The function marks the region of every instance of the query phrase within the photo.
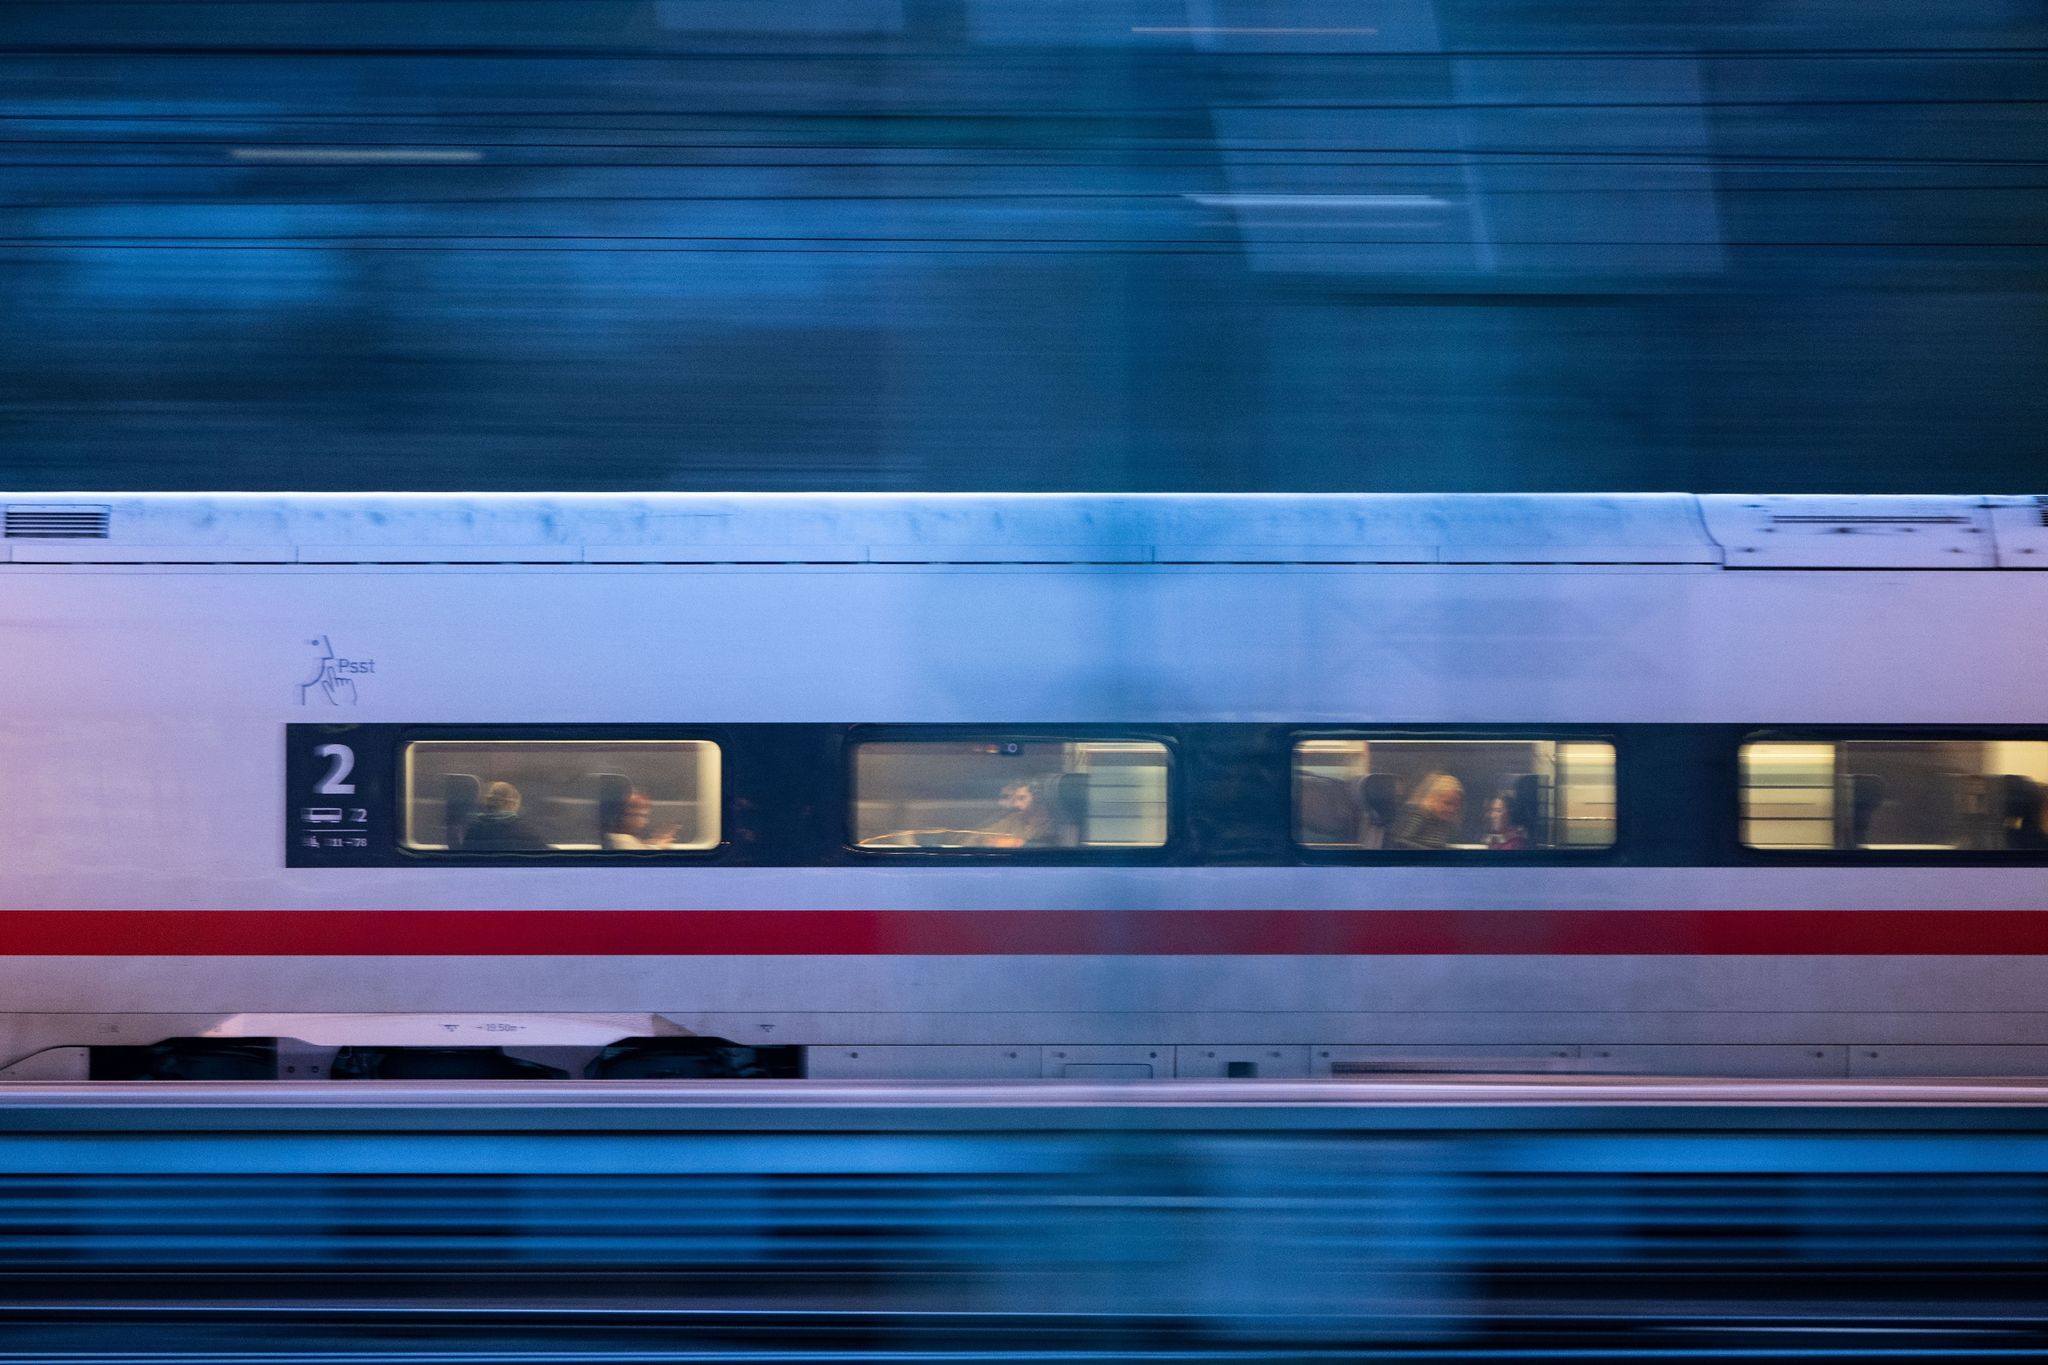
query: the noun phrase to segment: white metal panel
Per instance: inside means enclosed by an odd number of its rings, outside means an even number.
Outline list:
[[[1719,549],[1709,544],[1605,544],[1552,542],[1526,544],[1499,542],[1448,544],[1436,548],[1436,560],[1445,564],[1545,565],[1560,564],[1718,565],[1723,561]]]
[[[21,541],[14,546],[13,562],[24,564],[254,564],[292,564],[298,559],[298,551],[291,545],[217,544],[180,543],[159,545],[120,543],[88,539],[70,540]]]
[[[1898,568],[1947,569],[1996,567],[1996,549],[1985,499],[1962,497],[1824,497],[1808,495],[1708,495],[1698,499],[1708,528],[1723,549],[1730,568]]]
[[[1826,1042],[1765,1045],[1588,1044],[1582,1047],[1574,1071],[1644,1075],[1803,1076],[1843,1076],[1849,1074],[1848,1048],[1844,1044]]]
[[[84,1082],[90,1079],[90,1048],[83,1046],[59,1046],[39,1050],[0,1068],[0,1080],[12,1082]]]
[[[2048,1045],[1976,1046],[1891,1044],[1882,1046],[1851,1046],[1850,1051],[1850,1075],[1865,1077],[2000,1076],[2048,1077]]]
[[[879,544],[866,547],[867,561],[880,564],[1048,564],[1149,563],[1154,556],[1150,544],[1126,542],[1069,543],[1065,544],[992,543],[976,544],[934,540],[917,544],[899,545]]]
[[[310,636],[328,635],[339,652],[378,659],[376,680],[339,719],[628,722],[685,713],[703,723],[790,721],[1030,722],[1268,720],[1309,724],[1692,721],[2033,723],[2048,711],[2034,632],[2014,628],[2048,615],[2048,584],[2039,575],[1572,573],[1230,570],[549,571],[99,574],[13,568],[6,587],[14,639],[58,632],[62,650],[0,651],[0,672],[19,711],[61,730],[73,719],[119,734],[138,711],[169,710],[226,731],[321,716],[297,704]],[[189,756],[199,742],[188,726],[175,740]]]
[[[1175,1049],[1174,1076],[1182,1078],[1223,1078],[1231,1075],[1233,1066],[1240,1068],[1239,1075],[1264,1079],[1309,1076],[1309,1045],[1287,1042],[1283,1044],[1253,1045],[1181,1046]]]
[[[1171,1077],[1174,1066],[1174,1047],[1166,1044],[1113,1045],[1084,1043],[1048,1045],[1041,1052],[1042,1077],[1052,1079],[1068,1078],[1087,1079],[1158,1079]]]
[[[1269,546],[1452,547],[1459,559],[1484,559],[1483,547],[1495,544],[1542,550],[1574,546],[1643,547],[1663,554],[1710,549],[1692,498],[1682,495],[1261,495],[1207,494],[1035,495],[660,494],[649,495],[217,494],[107,496],[114,543],[158,545],[301,545],[327,554],[335,546],[415,547],[687,547],[697,551],[746,546],[956,548],[986,555],[999,547],[1087,546],[1097,559],[1114,550],[1173,545],[1177,557],[1204,558],[1204,549]],[[44,501],[60,506],[68,496],[52,494]]]
[[[1185,544],[1169,543],[1153,547],[1153,560],[1165,564],[1428,564],[1436,562],[1438,549],[1433,545],[1411,545],[1356,542],[1347,544]]]
[[[1997,546],[1999,564],[2002,568],[2048,570],[2048,496],[2032,498],[1995,499],[1989,513]]]
[[[1459,1043],[1328,1043],[1310,1047],[1310,1075],[1322,1076],[1385,1073],[1452,1071],[1496,1073],[1563,1072],[1577,1069],[1578,1045],[1566,1042],[1501,1041],[1502,1029],[1494,1037]],[[1538,1038],[1569,1032],[1569,1023],[1547,1021],[1537,1029]]]
[[[582,561],[581,546],[492,540],[483,542],[452,544],[399,544],[380,541],[298,546],[296,560],[306,564],[437,564],[574,563]]]
[[[730,564],[862,564],[868,560],[867,547],[856,544],[836,545],[820,541],[807,543],[731,544],[646,543],[642,544],[591,544],[581,547],[581,561],[595,565],[652,564]]]
[[[1725,1047],[1941,1046],[1970,1051],[2036,1043],[2048,1034],[2048,963],[1977,958],[1315,958],[1283,959],[809,958],[385,959],[364,957],[184,959],[0,959],[10,1011],[0,1017],[0,1061],[71,1041],[142,1041],[203,1033],[235,1011],[222,1002],[250,1003],[279,1015],[316,1011],[417,1013],[426,1006],[512,1018],[535,1012],[616,1017],[622,1006],[650,1007],[702,1034],[866,1052],[870,1046],[977,1046],[1012,1052],[1047,1038],[1048,1065],[1148,1065],[1165,1076],[1171,1043],[1237,1046],[1252,1031],[1278,1045],[1312,1044],[1318,1066],[1345,1047],[1373,1069],[1531,1069],[1511,1061],[1539,1051],[1567,1070],[1583,1065],[1569,1050],[1620,1046]],[[1632,1070],[1728,1070],[1719,1053],[1672,1054]],[[137,1013],[176,1008],[188,1018],[140,1030]],[[1036,1001],[1064,1007],[1041,1015],[1013,1008]],[[217,1019],[189,1019],[210,1004]],[[110,1036],[106,1021],[130,1025]],[[969,1015],[989,1024],[963,1029]]]
[[[110,498],[112,546],[155,548],[208,546],[225,562],[287,544],[305,547],[307,562],[350,562],[418,558],[490,561],[484,546],[515,547],[519,558],[624,562],[752,559],[773,552],[794,561],[858,559],[872,545],[887,559],[938,558],[1030,562],[1076,559],[1186,562],[1713,563],[1723,547],[1741,567],[1986,567],[1991,510],[2019,505],[2008,499],[1778,496],[1588,495],[713,495],[216,495],[124,495]],[[61,493],[24,506],[75,506]],[[2023,511],[1998,517],[2001,526],[2025,519]],[[673,558],[656,552],[665,546],[690,552]],[[382,553],[339,552],[353,545]]]
[[[1871,1036],[1897,1041],[2026,1042],[2047,1038],[2048,963],[2037,957],[1772,955],[1715,956],[1381,955],[1276,956],[817,955],[740,956],[3,958],[9,1011],[206,1013],[219,1018],[248,1013],[661,1014],[698,1033],[715,1020],[753,1042],[1015,1042],[1004,1023],[1045,1024],[1054,1015],[1086,1015],[1068,1041],[1237,1043],[1252,1032],[1274,1044],[1302,1041],[1423,1044],[1647,1040],[1679,1043],[1775,1041],[1778,1028],[1795,1032],[1791,1041],[1829,1041],[1854,1036],[1848,1029],[1813,1030],[1813,1015],[1870,1019]],[[1903,1017],[1933,1011],[1971,1016],[1945,1037],[1903,1027]],[[1198,1037],[1131,1034],[1145,1020],[1185,1027],[1192,1013],[1216,1016]],[[1011,1015],[977,1036],[963,1035],[953,1015]],[[1734,1016],[1757,1012],[1780,1016],[1761,1036]]]
[[[806,1075],[812,1079],[850,1079],[912,1077],[924,1079],[1036,1079],[1042,1075],[1041,1047],[1037,1045],[967,1046],[936,1044],[915,1046],[811,1046],[806,1055]]]

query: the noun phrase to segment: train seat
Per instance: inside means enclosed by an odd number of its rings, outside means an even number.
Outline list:
[[[478,776],[462,773],[448,773],[444,779],[443,790],[446,841],[450,849],[458,849],[480,805],[482,785]]]

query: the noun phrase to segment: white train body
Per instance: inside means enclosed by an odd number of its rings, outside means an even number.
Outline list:
[[[774,857],[488,861],[378,854],[375,865],[288,866],[304,794],[287,788],[287,727],[520,727],[955,727],[946,734],[1195,727],[1540,733],[1547,727],[1919,728],[2048,734],[2047,517],[2035,499],[1385,496],[16,496],[0,554],[0,1058],[22,1079],[83,1074],[89,1048],[178,1037],[274,1036],[319,1046],[593,1047],[624,1036],[697,1035],[797,1047],[811,1076],[1310,1075],[1383,1065],[1804,1075],[2025,1073],[2048,1070],[2048,951],[2029,916],[2048,920],[2048,865],[2038,856],[1641,857],[1687,835],[1646,826],[1733,807],[1734,755],[1716,773],[1622,771],[1620,841],[1584,859],[1199,858],[1183,842],[1204,796],[1178,790],[1173,838],[1157,858],[898,856],[845,849],[814,866]],[[1009,953],[976,927],[1063,912],[1083,940],[1051,951],[1027,933]],[[1583,942],[1548,952],[1544,925],[1560,914],[1618,927],[1639,952]],[[715,952],[634,935],[686,911],[719,928]],[[1262,927],[1308,923],[1367,937],[1257,944]],[[843,818],[844,774],[817,770],[817,820]],[[1836,952],[1817,913],[1899,927],[1896,941],[1852,927]],[[1367,952],[1376,915],[1421,939]],[[1706,952],[1655,937],[1681,921],[1712,939]],[[1800,917],[1797,935],[1762,927],[1740,912]],[[727,793],[750,790],[736,752],[726,755]]]

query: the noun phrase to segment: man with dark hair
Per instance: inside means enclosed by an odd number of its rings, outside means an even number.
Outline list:
[[[1031,781],[1018,780],[1004,784],[999,793],[996,815],[979,831],[991,837],[994,847],[1023,847],[1045,840],[1052,830],[1052,817]]]

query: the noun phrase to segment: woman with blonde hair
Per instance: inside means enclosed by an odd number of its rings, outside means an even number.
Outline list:
[[[1431,772],[1421,779],[1390,832],[1386,843],[1389,848],[1439,850],[1449,847],[1463,829],[1464,787],[1457,778],[1442,772]]]

